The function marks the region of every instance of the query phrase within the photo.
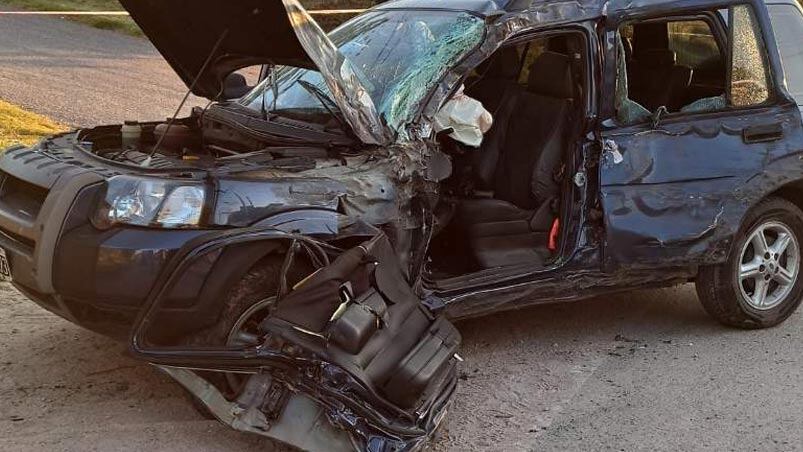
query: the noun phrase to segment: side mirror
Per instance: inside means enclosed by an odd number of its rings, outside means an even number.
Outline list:
[[[244,75],[235,72],[230,74],[225,78],[222,97],[225,100],[239,99],[249,92],[252,88],[248,84]]]

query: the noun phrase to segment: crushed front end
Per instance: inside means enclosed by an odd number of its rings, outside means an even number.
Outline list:
[[[139,358],[157,365],[179,382],[219,420],[235,429],[264,435],[305,450],[335,451],[348,450],[388,451],[419,450],[433,434],[448,410],[457,382],[459,332],[444,318],[437,300],[421,300],[409,286],[388,237],[379,232],[349,250],[336,250],[316,240],[268,229],[253,228],[234,235],[223,235],[185,247],[173,260],[137,323],[132,339],[132,352]],[[279,286],[283,287],[271,312],[259,322],[256,345],[189,346],[185,336],[164,333],[174,318],[170,306],[171,293],[185,282],[192,267],[220,250],[246,243],[252,246],[278,246],[286,250]],[[317,269],[291,288],[285,286],[287,275],[298,260],[318,262]]]
[[[139,123],[137,141],[129,144],[121,126],[103,126],[50,137],[29,148],[15,147],[0,155],[0,242],[15,286],[45,308],[83,326],[123,340],[146,298],[171,256],[190,241],[218,231],[243,228],[259,224],[311,235],[333,235],[359,220],[380,227],[400,243],[400,254],[408,254],[421,219],[411,213],[412,200],[436,186],[417,177],[423,165],[419,153],[364,146],[341,134],[330,133],[278,118],[269,122],[253,119],[270,131],[262,132],[239,110],[216,105],[205,111],[198,110],[168,127],[165,122]],[[224,288],[209,292],[203,285],[208,273],[199,273],[198,280],[186,288],[180,304],[192,315],[196,306],[211,304]],[[232,261],[237,269],[254,263],[245,251]]]

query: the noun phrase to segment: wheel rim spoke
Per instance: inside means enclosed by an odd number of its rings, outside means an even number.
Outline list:
[[[769,285],[767,281],[762,278],[757,278],[755,281],[755,288],[754,293],[752,299],[756,306],[764,306],[767,297],[767,293]]]
[[[780,233],[776,240],[770,248],[771,253],[778,257],[780,257],[787,249],[789,245],[792,241],[791,235],[786,233]]]
[[[741,264],[740,271],[740,279],[744,281],[744,280],[748,279],[755,278],[760,275],[760,270],[762,263],[761,259],[756,258],[749,262]]]
[[[239,331],[236,335],[233,342],[239,345],[255,345],[259,344],[259,336],[245,331]]]
[[[759,228],[754,234],[751,240],[756,256],[762,256],[768,252],[769,247],[767,244],[766,238],[764,232],[765,232],[764,228]]]
[[[794,273],[785,268],[780,267],[778,271],[773,278],[779,285],[785,287],[793,284],[794,280]]]

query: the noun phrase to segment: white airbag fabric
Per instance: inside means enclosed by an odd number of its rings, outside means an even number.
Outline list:
[[[492,115],[484,107],[482,103],[464,94],[462,85],[457,93],[447,102],[434,117],[433,123],[437,132],[450,129],[454,131],[448,135],[457,141],[473,147],[479,147],[482,143],[484,135],[491,127],[493,123]]]

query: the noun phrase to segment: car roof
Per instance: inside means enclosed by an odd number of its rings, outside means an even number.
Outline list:
[[[783,4],[790,5],[801,6],[799,0],[766,0],[765,3],[769,5],[776,5]]]
[[[525,10],[532,6],[549,3],[560,3],[560,1],[540,0],[440,0],[436,2],[432,2],[432,0],[392,0],[380,4],[376,9],[402,8],[419,9],[443,9],[468,11],[483,15],[498,11],[513,12]],[[604,0],[596,0],[591,2],[602,4]],[[583,3],[588,3],[588,1],[580,1]]]
[[[623,10],[635,7],[655,7],[677,2],[672,0],[553,0],[440,0],[436,2],[429,0],[390,0],[379,5],[375,9],[403,8],[408,9],[440,9],[469,11],[477,14],[484,15],[499,12],[516,12],[563,4],[571,4],[585,11],[597,11],[600,15],[604,15],[605,11]],[[798,0],[764,0],[768,4],[784,4],[799,5]]]

